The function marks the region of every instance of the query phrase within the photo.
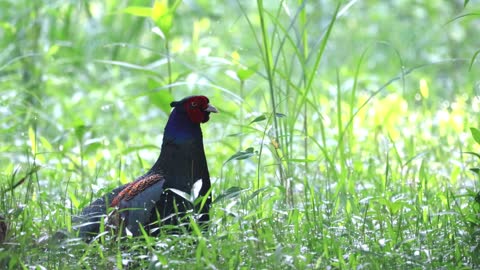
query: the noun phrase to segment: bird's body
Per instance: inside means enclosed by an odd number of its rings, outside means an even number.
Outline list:
[[[182,213],[193,210],[200,214],[199,221],[204,222],[209,220],[208,214],[212,198],[208,197],[202,209],[195,209],[191,203],[171,190],[174,189],[189,193],[197,180],[201,180],[202,185],[198,196],[208,196],[211,185],[204,149],[202,132],[199,124],[209,121],[209,113],[218,111],[209,104],[209,99],[203,96],[193,96],[170,104],[173,108],[165,129],[160,155],[156,162],[148,172],[131,183],[124,185],[113,190],[103,197],[96,200],[83,209],[81,217],[82,223],[79,227],[81,237],[89,239],[99,233],[101,218],[106,216],[108,207],[112,207],[116,209],[110,219],[112,224],[116,227],[125,227],[132,235],[141,235],[139,224],[145,227],[147,232],[151,229],[164,224],[178,224]]]

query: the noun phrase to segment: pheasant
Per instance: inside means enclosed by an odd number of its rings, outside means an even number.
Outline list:
[[[209,99],[204,96],[191,96],[178,101],[174,101],[169,105],[173,108],[165,128],[160,154],[156,162],[148,172],[130,183],[116,188],[84,208],[78,221],[83,222],[79,226],[79,234],[83,239],[90,240],[99,233],[102,217],[109,219],[109,223],[118,228],[122,226],[134,236],[139,236],[141,232],[139,224],[143,226],[148,233],[154,235],[157,227],[167,224],[178,225],[181,218],[181,214],[193,210],[198,214],[200,223],[205,223],[209,221],[209,210],[211,203],[211,198],[209,191],[211,187],[209,172],[205,155],[201,128],[200,124],[208,121],[211,113],[218,113],[217,109],[209,103]],[[203,204],[193,206],[192,203],[177,194],[174,189],[189,193],[197,180],[201,180],[201,187],[199,193],[205,199]],[[107,217],[107,210],[112,207],[116,209]]]

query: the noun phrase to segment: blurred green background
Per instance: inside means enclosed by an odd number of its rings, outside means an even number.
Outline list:
[[[152,245],[146,264],[163,267],[270,268],[280,263],[287,268],[342,268],[415,267],[478,268],[478,206],[471,200],[480,182],[469,170],[479,160],[461,151],[479,151],[470,134],[469,127],[480,127],[480,99],[478,54],[480,21],[476,1],[423,1],[403,0],[381,1],[174,1],[49,1],[5,0],[0,3],[0,211],[10,221],[9,242],[2,247],[2,264],[9,267],[32,267],[63,268],[56,247],[45,247],[56,255],[47,256],[40,251],[46,248],[30,241],[64,228],[71,229],[70,217],[106,190],[131,181],[149,168],[157,158],[170,102],[194,94],[206,95],[221,112],[203,126],[206,153],[213,182],[213,195],[229,199],[216,201],[214,225],[205,246],[181,247],[172,254]],[[126,267],[123,253],[113,248],[97,261],[95,250],[106,243],[86,247],[77,243],[62,251],[70,255],[67,265],[78,267]],[[181,263],[162,258],[193,257]],[[214,255],[199,256],[208,248]],[[243,239],[256,239],[245,247]]]

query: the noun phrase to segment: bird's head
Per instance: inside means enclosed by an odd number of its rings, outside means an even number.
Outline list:
[[[209,104],[209,99],[204,96],[190,96],[178,101],[171,102],[170,106],[178,110],[183,111],[187,113],[189,119],[194,123],[198,124],[208,122],[210,113],[216,113],[219,111],[215,107]]]

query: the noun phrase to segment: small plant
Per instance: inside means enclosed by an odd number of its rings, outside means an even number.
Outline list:
[[[480,144],[480,130],[475,128],[470,128],[471,133],[473,138],[477,144]],[[480,179],[480,165],[475,167],[470,168],[471,171],[475,173],[478,177],[479,181]],[[480,190],[475,196],[475,202],[478,204],[480,204]],[[470,152],[465,152],[465,153],[473,155],[479,158],[480,160],[480,153],[469,151]]]
[[[479,242],[480,238],[480,190],[475,195],[475,190],[471,193],[474,198],[474,202],[472,202],[472,213],[468,219],[473,225],[473,232],[471,232],[471,235],[474,245],[472,250],[473,256],[472,258],[478,258],[473,260],[476,265],[480,264],[479,256],[480,252],[480,246]],[[480,130],[475,128],[470,128],[472,136],[477,144],[480,144]],[[480,165],[469,169],[477,175],[477,180],[480,180]],[[473,155],[480,159],[480,153],[470,151],[465,153]]]

